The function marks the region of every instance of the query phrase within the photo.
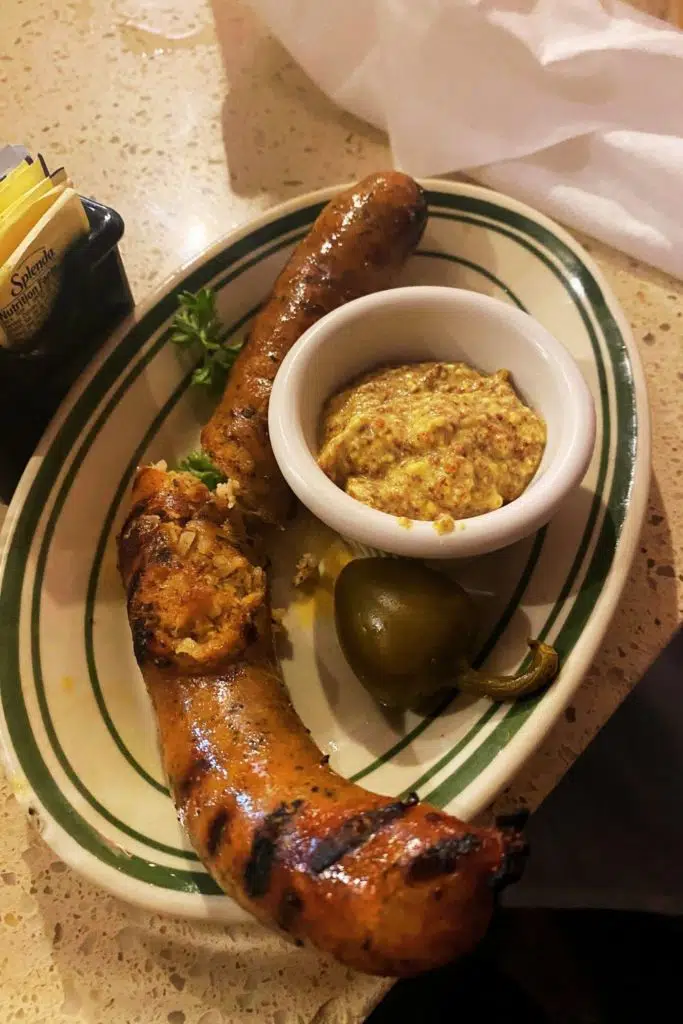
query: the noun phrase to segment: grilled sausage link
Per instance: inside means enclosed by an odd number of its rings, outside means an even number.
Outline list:
[[[239,514],[192,476],[149,467],[139,471],[134,487],[133,507],[119,539],[120,570],[126,587],[135,651],[158,718],[164,763],[180,818],[200,858],[221,887],[260,920],[288,932],[296,940],[307,940],[351,967],[376,975],[406,976],[440,965],[471,949],[487,928],[496,887],[519,871],[525,850],[516,830],[472,827],[412,798],[390,799],[370,793],[333,772],[292,707],[274,655],[263,569]]]
[[[241,505],[269,522],[283,522],[290,507],[291,496],[274,459],[268,438],[267,411],[272,384],[282,359],[305,330],[330,311],[356,297],[385,288],[419,242],[426,223],[427,211],[424,193],[410,177],[390,170],[372,175],[343,193],[323,209],[305,240],[299,244],[276,281],[272,294],[254,321],[250,335],[231,372],[223,398],[201,434],[202,447],[225,475],[239,484]]]

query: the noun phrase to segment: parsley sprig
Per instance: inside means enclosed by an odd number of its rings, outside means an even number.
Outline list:
[[[210,490],[214,491],[219,484],[225,482],[226,478],[203,450],[199,449],[190,453],[178,463],[178,469],[182,471],[189,472],[200,479]]]
[[[198,350],[203,360],[192,375],[192,383],[217,391],[223,388],[242,344],[227,346],[221,341],[222,326],[217,314],[215,293],[210,288],[202,288],[197,293],[183,292],[179,295],[179,307],[172,324],[171,341],[179,347]]]

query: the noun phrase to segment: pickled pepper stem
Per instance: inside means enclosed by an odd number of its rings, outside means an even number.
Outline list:
[[[495,700],[507,700],[527,696],[548,685],[556,676],[559,666],[559,658],[557,652],[551,646],[530,638],[528,643],[532,653],[531,663],[527,669],[515,676],[498,676],[464,665],[455,680],[455,685],[462,691],[482,696],[487,696]]]

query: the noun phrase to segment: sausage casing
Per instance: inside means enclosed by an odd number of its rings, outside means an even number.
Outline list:
[[[201,445],[225,476],[239,484],[241,505],[269,522],[283,522],[291,504],[291,495],[277,467],[268,439],[267,410],[272,384],[282,359],[305,330],[330,311],[359,296],[387,287],[395,274],[418,243],[426,224],[427,210],[424,193],[411,178],[398,172],[390,171],[373,174],[337,197],[323,209],[306,238],[298,246],[276,281],[271,296],[256,317],[248,339],[231,372],[222,400],[201,433]]]

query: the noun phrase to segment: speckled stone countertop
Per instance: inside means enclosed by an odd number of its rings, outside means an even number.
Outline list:
[[[391,162],[384,137],[338,111],[320,94],[238,0],[4,0],[0,48],[0,138],[44,152],[52,166],[64,161],[81,190],[119,209],[127,224],[122,252],[137,299],[143,299],[177,266],[254,214],[298,193],[360,176]],[[359,1021],[384,991],[384,982],[364,978],[254,928],[226,929],[159,917],[125,905],[78,878],[56,858],[33,831],[3,782],[0,808],[0,1021],[27,1024],[242,1024],[249,1021],[288,1024]],[[660,650],[679,622],[683,587],[683,414],[681,410],[683,286],[595,243],[583,240],[601,265],[633,325],[650,386],[654,441],[654,466],[647,522],[621,604],[600,654],[565,717],[497,805],[538,804]]]

